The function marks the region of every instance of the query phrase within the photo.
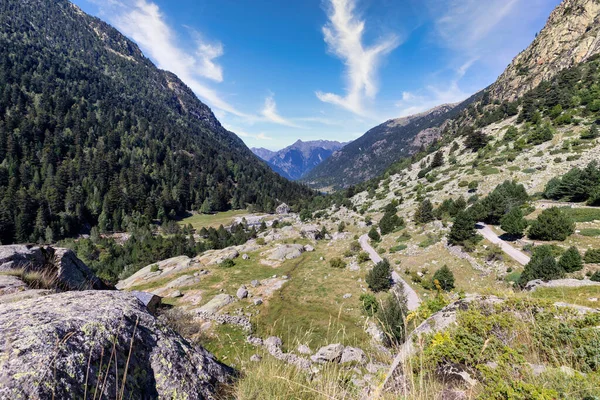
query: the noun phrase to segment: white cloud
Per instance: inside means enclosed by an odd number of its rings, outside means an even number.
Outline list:
[[[466,73],[468,69],[472,66],[476,59],[471,59],[459,67],[455,72],[456,77],[446,86],[428,85],[426,89],[418,93],[406,92],[402,92],[402,99],[395,104],[400,110],[400,117],[403,117],[417,114],[443,104],[457,103],[469,97],[469,94],[461,90],[459,86],[459,81]]]
[[[261,132],[256,134],[252,133],[250,133],[240,128],[224,124],[225,129],[229,130],[229,131],[234,133],[241,138],[250,139],[252,139],[264,141],[269,141],[274,139],[263,132]]]
[[[266,120],[277,124],[295,128],[302,128],[289,120],[279,115],[277,111],[277,106],[272,93],[265,99],[265,103],[261,113]]]
[[[153,59],[159,68],[173,72],[183,81],[203,100],[213,107],[240,117],[249,117],[241,112],[222,98],[217,91],[208,86],[202,79],[208,79],[218,82],[223,82],[223,68],[214,61],[223,54],[223,47],[221,43],[209,43],[203,40],[200,35],[196,33],[196,51],[191,54],[179,46],[177,36],[173,29],[168,25],[158,5],[150,1],[144,0],[124,1],[125,2],[111,1],[105,3],[94,1],[100,8],[102,12],[119,30],[132,39]]]
[[[437,15],[435,23],[437,32],[447,45],[453,48],[464,49],[477,48],[510,13],[521,0],[429,0],[429,4]]]
[[[364,47],[363,40],[365,22],[355,15],[355,0],[330,0],[330,9],[328,13],[329,21],[323,28],[324,38],[330,52],[343,61],[346,66],[346,77],[347,84],[345,97],[331,93],[316,92],[317,97],[322,101],[342,107],[358,115],[366,115],[363,102],[364,98],[374,99],[378,91],[376,73],[383,56],[389,53],[399,45],[399,39],[395,36],[389,36],[368,47]]]

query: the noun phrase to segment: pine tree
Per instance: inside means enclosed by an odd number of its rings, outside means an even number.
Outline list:
[[[460,211],[456,216],[450,232],[449,231],[448,238],[450,244],[455,245],[462,245],[466,242],[476,237],[475,222],[470,211],[466,210],[464,211]]]
[[[556,207],[552,207],[543,211],[531,225],[529,232],[529,236],[531,239],[551,241],[552,240],[563,241],[575,232],[575,224],[572,219],[565,214],[562,210]]]
[[[405,341],[406,331],[405,323],[406,307],[403,301],[403,297],[395,293],[390,293],[378,311],[377,316],[384,334],[384,344],[389,347],[401,345]]]
[[[576,247],[571,247],[563,253],[559,260],[558,265],[561,269],[568,273],[579,271],[583,268],[583,261],[581,255],[579,251]]]
[[[374,268],[367,274],[365,280],[369,287],[372,291],[377,292],[386,291],[390,289],[392,281],[391,278],[391,272],[390,265],[387,259],[384,260],[376,264]]]
[[[373,225],[370,230],[368,234],[369,238],[373,241],[375,242],[379,242],[381,239],[381,237],[376,228]]]
[[[547,281],[564,277],[564,270],[558,265],[550,247],[551,246],[541,246],[535,250],[530,262],[526,265],[524,270],[519,279],[519,284],[522,288],[531,280],[539,279]]]
[[[415,222],[423,224],[433,221],[434,219],[433,205],[429,199],[424,199],[420,204],[415,214]]]
[[[443,166],[444,164],[444,157],[442,151],[439,151],[435,153],[433,160],[430,166],[431,169],[437,168]]]
[[[524,232],[528,225],[528,221],[524,218],[522,210],[518,207],[514,207],[505,215],[500,219],[501,227],[509,236],[519,238],[523,236]]]

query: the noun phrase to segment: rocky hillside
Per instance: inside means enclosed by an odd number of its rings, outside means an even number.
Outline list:
[[[528,91],[538,86],[542,81],[550,79],[560,71],[587,60],[596,54],[600,53],[600,3],[596,0],[565,0],[552,12],[546,25],[533,42],[527,49],[518,55],[490,89],[493,97],[502,100],[513,101]]]
[[[136,45],[106,23],[87,15],[68,1],[9,0],[0,2],[0,116],[0,239],[1,243],[51,241],[64,236],[77,235],[82,228],[98,225],[102,231],[119,231],[125,229],[124,222],[133,215],[143,215],[149,219],[170,217],[205,206],[208,212],[242,208],[252,204],[266,211],[274,210],[281,200],[290,203],[313,195],[306,188],[283,179],[260,162],[235,134],[224,129],[208,107],[200,101],[188,87],[173,74],[158,69],[142,53]]]
[[[411,155],[424,145],[428,145],[440,136],[443,122],[457,115],[479,97],[476,95],[460,104],[442,105],[423,113],[403,118],[388,121],[372,129],[358,139],[350,143],[306,175],[302,180],[313,187],[322,188],[326,187],[341,188],[360,183],[366,181],[379,175],[394,162],[403,157]]]
[[[328,141],[324,140],[303,142],[299,139],[297,142],[277,152],[272,152],[266,149],[254,148],[252,150],[255,154],[268,163],[269,166],[276,172],[287,179],[294,180],[300,179],[330,157],[333,153],[344,147],[345,143],[341,143],[336,141]]]

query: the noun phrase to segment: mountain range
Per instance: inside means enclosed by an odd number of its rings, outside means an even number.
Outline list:
[[[259,157],[265,161],[276,172],[287,179],[294,180],[300,179],[330,157],[333,153],[344,147],[346,143],[342,143],[335,141],[329,141],[323,140],[302,142],[302,140],[298,140],[297,142],[279,151],[272,151],[262,148],[252,148],[251,150]]]

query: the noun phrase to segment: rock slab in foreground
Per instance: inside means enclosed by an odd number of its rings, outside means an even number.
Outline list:
[[[88,398],[94,397],[95,386],[99,383],[98,395],[114,398],[116,392],[120,391],[131,342],[133,346],[122,398],[177,398],[196,399],[215,398],[215,386],[228,380],[234,375],[234,370],[216,361],[212,354],[201,348],[195,348],[178,335],[158,322],[135,297],[128,293],[113,291],[82,291],[57,294],[19,302],[0,305],[0,399],[27,398],[50,399],[84,398],[87,374]],[[109,362],[108,376],[103,375]],[[115,374],[115,359],[119,370]],[[111,357],[113,343],[116,349]]]

